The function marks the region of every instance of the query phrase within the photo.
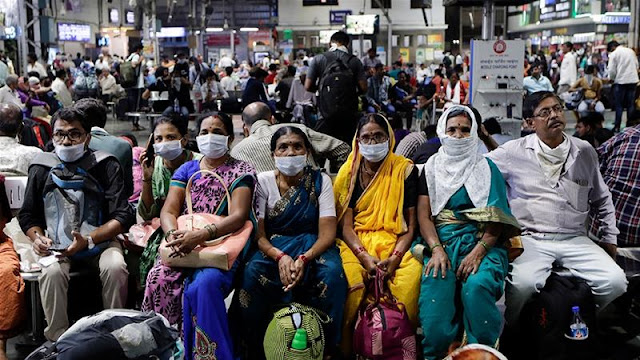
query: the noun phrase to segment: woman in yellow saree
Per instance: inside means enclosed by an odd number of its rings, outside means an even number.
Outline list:
[[[416,227],[417,171],[411,161],[390,151],[395,144],[392,128],[384,117],[378,114],[367,114],[359,122],[351,153],[347,161],[341,168],[335,180],[334,188],[341,238],[337,241],[349,287],[344,313],[342,349],[347,356],[351,351],[352,336],[357,310],[364,298],[364,276],[375,274],[377,267],[385,271],[390,291],[397,300],[405,305],[409,317],[413,324],[417,323],[417,308],[421,271],[421,265],[409,251]]]

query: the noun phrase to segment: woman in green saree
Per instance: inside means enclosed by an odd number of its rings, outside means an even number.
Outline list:
[[[479,343],[496,347],[501,329],[502,317],[495,303],[502,296],[505,278],[508,272],[508,241],[503,240],[519,234],[519,226],[508,207],[505,181],[497,168],[490,160],[477,154],[478,134],[475,116],[469,107],[457,105],[450,108],[440,117],[437,129],[442,145],[438,153],[431,157],[425,166],[419,185],[418,217],[423,243],[415,246],[413,250],[416,256],[424,256],[424,272],[422,277],[419,302],[419,318],[425,334],[423,345],[425,359],[438,359],[443,357],[451,344],[463,333],[462,343]]]

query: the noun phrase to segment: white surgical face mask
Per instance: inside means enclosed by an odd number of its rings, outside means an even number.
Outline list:
[[[295,176],[303,170],[307,164],[307,155],[299,155],[297,156],[287,156],[275,157],[275,163],[278,170],[283,174],[287,176]]]
[[[472,136],[464,138],[456,138],[448,135],[441,138],[441,142],[445,152],[451,156],[458,156],[468,154],[470,155],[477,151],[477,139]]]
[[[365,159],[371,162],[378,162],[383,160],[387,155],[389,151],[389,140],[379,144],[364,144],[360,141],[359,146],[360,152]]]
[[[74,162],[80,159],[84,154],[86,150],[84,142],[76,145],[67,146],[63,145],[55,144],[55,152],[58,157],[64,162]]]
[[[181,140],[176,140],[172,141],[167,141],[160,143],[153,144],[154,149],[155,153],[164,159],[169,160],[173,160],[179,157],[183,152],[182,143],[181,145]]]
[[[222,157],[228,150],[228,136],[226,136],[215,134],[208,134],[206,135],[199,135],[196,139],[200,153],[207,157],[216,159]]]

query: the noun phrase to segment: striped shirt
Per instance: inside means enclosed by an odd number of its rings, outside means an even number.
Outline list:
[[[413,132],[404,137],[398,144],[395,150],[395,154],[403,156],[406,158],[411,159],[419,146],[427,141],[426,134],[422,131],[417,132]]]
[[[282,126],[293,126],[301,129],[307,136],[317,157],[323,158],[342,163],[346,160],[351,150],[349,145],[342,141],[328,135],[312,130],[301,124],[281,124],[271,125],[269,121],[265,120],[258,120],[251,126],[250,135],[232,148],[230,153],[232,157],[249,163],[253,165],[258,173],[277,169],[276,168],[270,146],[273,134]],[[318,167],[313,158],[310,157],[311,166]]]
[[[618,238],[618,245],[622,247],[627,246],[638,246],[640,242],[640,125],[630,128],[610,139],[597,149],[600,160],[600,171],[606,184],[611,192],[617,220],[617,225],[620,231]],[[594,220],[591,224],[591,231],[596,234],[600,223]]]

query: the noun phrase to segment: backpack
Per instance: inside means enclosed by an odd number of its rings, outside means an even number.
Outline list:
[[[55,343],[47,342],[28,356],[25,360],[72,360],[89,359],[100,360],[104,359],[115,360],[135,359],[140,360],[173,360],[180,359],[184,356],[182,344],[179,338],[179,332],[170,326],[167,320],[161,315],[151,312],[144,313],[139,311],[120,309],[114,309],[103,311],[94,315],[82,318],[70,327]]]
[[[108,153],[96,151],[73,164],[68,164],[61,161],[55,153],[41,153],[34,158],[30,166],[37,165],[45,166],[50,169],[43,189],[44,211],[49,239],[53,240],[54,248],[66,248],[72,243],[73,239],[72,231],[80,231],[84,236],[103,224],[102,204],[104,200],[104,191],[98,180],[88,172],[101,162],[114,157]],[[83,258],[97,255],[109,245],[109,240],[98,244],[92,249],[86,249],[75,254],[72,258]]]
[[[138,78],[137,73],[137,68],[133,66],[132,61],[131,63],[132,56],[129,56],[126,61],[121,63],[119,72],[120,76],[120,83],[123,88],[127,88],[134,87],[137,83]]]
[[[378,268],[375,278],[369,282],[367,294],[374,294],[374,302],[367,305],[366,296],[358,312],[353,339],[353,347],[356,354],[371,360],[392,360],[415,359],[417,351],[416,338],[411,324],[403,304],[397,302],[385,286],[384,272]]]
[[[596,325],[595,301],[589,286],[583,280],[573,277],[564,277],[553,272],[548,278],[544,287],[523,309],[520,316],[520,323],[521,333],[513,335],[512,343],[505,343],[505,354],[511,359],[529,359],[560,360],[577,358],[582,359],[597,359],[597,352],[595,347]],[[572,306],[580,306],[580,316],[589,329],[589,338],[579,341],[566,338],[565,334],[569,332],[569,328],[573,319]]]
[[[333,51],[329,51],[324,54],[327,60],[327,64],[321,78],[319,86],[318,108],[324,119],[335,117],[336,115],[353,113],[357,110],[358,98],[356,92],[356,87],[355,76],[348,64],[355,56],[349,54],[346,63]]]
[[[40,148],[41,150],[45,150],[47,144],[51,139],[51,130],[50,125],[37,121],[37,120],[25,118],[23,121],[23,128],[21,134],[21,144],[28,146],[32,146]]]
[[[330,321],[327,315],[314,308],[297,303],[292,303],[287,306],[277,311],[267,328],[264,339],[264,349],[266,360],[322,360],[325,344],[325,338],[323,325]],[[307,348],[304,350],[297,350],[292,348],[292,344],[296,330],[300,328],[305,329],[307,333]]]

